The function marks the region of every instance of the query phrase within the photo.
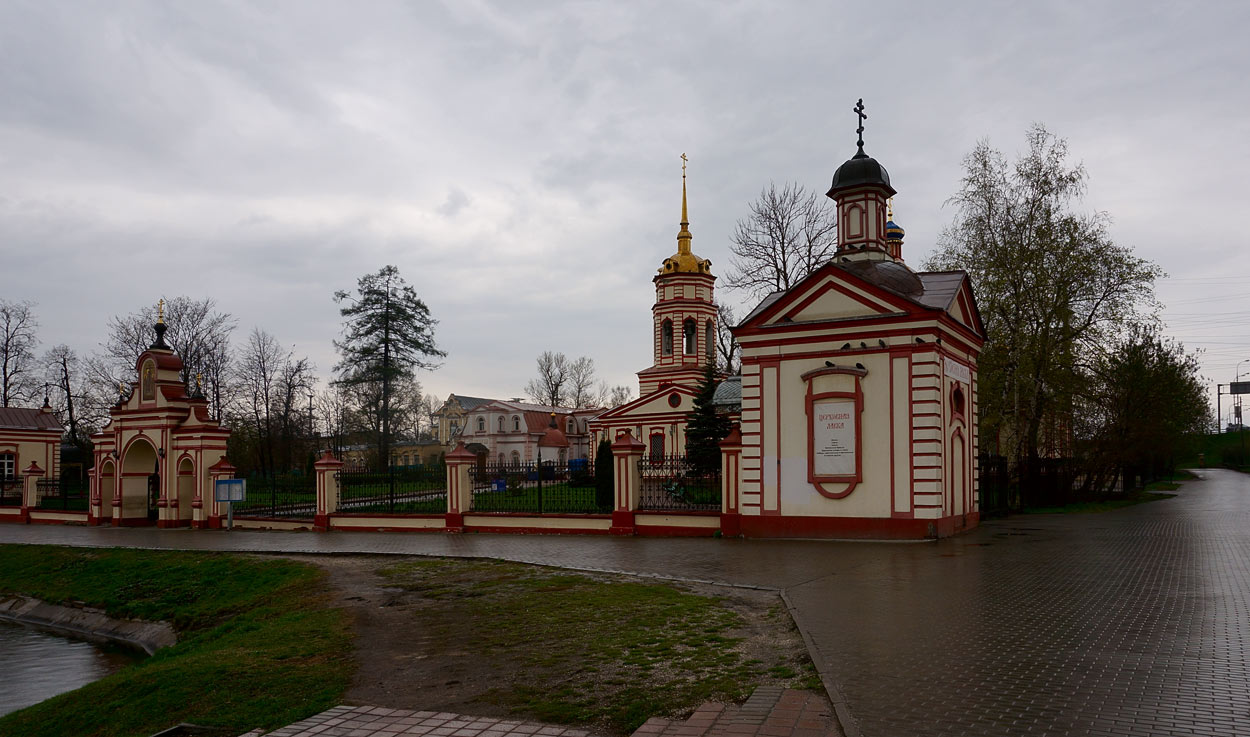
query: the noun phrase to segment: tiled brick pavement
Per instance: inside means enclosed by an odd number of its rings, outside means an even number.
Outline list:
[[[400,737],[405,736],[444,737],[589,737],[590,732],[561,726],[507,719],[467,716],[444,712],[414,711],[368,706],[338,706],[299,722],[267,733],[256,730],[240,737],[359,737]],[[685,722],[656,718],[649,720],[634,733],[635,737],[836,737],[839,733],[831,711],[823,697],[815,694],[762,686],[741,706],[708,703],[699,708]]]
[[[822,695],[773,687],[759,687],[742,706],[709,703],[702,706],[684,721],[675,721],[653,717],[634,732],[634,737],[834,737],[841,734],[827,700]]]
[[[299,722],[264,734],[268,737],[390,737],[413,736],[438,737],[587,737],[590,733],[586,731],[532,722],[505,719],[465,716],[448,712],[414,711],[368,706],[338,706]]]
[[[1014,735],[1250,735],[1250,478],[1224,471],[1203,471],[1208,481],[1185,485],[1176,498],[1103,514],[1025,517],[987,524],[973,535],[878,558],[860,568],[789,588],[786,593],[820,661],[828,664],[864,734],[875,736]]]
[[[849,730],[873,737],[920,735],[1250,735],[1250,478],[1226,471],[1206,470],[1204,481],[1185,485],[1177,498],[1104,514],[1026,517],[986,524],[972,534],[936,543],[889,544],[489,535],[225,532],[0,525],[0,542],[43,542],[77,545],[290,552],[422,554],[496,558],[583,569],[608,570],[783,589]]]

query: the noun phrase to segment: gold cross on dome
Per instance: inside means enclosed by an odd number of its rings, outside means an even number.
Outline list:
[[[164,300],[162,299],[158,300],[158,322],[162,323],[164,322],[163,313]]]

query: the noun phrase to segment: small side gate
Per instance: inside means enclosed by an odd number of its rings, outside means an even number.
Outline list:
[[[640,496],[639,509],[646,511],[720,511],[722,507],[721,477],[719,467],[714,471],[699,468],[684,456],[665,456],[643,455],[639,463],[640,479]]]

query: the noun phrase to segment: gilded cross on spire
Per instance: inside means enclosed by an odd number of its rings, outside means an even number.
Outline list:
[[[864,155],[864,143],[862,135],[864,130],[863,122],[867,117],[864,111],[864,107],[862,98],[860,98],[853,110],[857,115],[859,120],[859,124],[857,129],[858,139],[857,143],[859,155]]]
[[[164,301],[162,297],[158,302],[158,323],[164,324],[164,320],[163,311]]]
[[[686,188],[686,170],[688,159],[687,155],[683,152],[680,157],[683,162],[682,168],[683,174],[682,209],[681,223],[682,227],[682,232],[686,234],[688,223]]]

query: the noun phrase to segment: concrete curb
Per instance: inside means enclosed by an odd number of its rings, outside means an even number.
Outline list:
[[[151,622],[136,620],[123,620],[111,618],[99,611],[50,604],[34,598],[22,596],[7,596],[0,599],[0,619],[30,625],[87,639],[103,640],[142,650],[150,656],[162,648],[177,644],[176,634],[172,626],[165,622]]]
[[[799,624],[796,607],[785,590],[781,590],[780,595],[796,628],[801,634],[810,657],[817,670],[833,708],[839,725],[845,737],[862,737],[857,722],[853,716],[850,707],[832,670],[822,657],[809,633]]]

